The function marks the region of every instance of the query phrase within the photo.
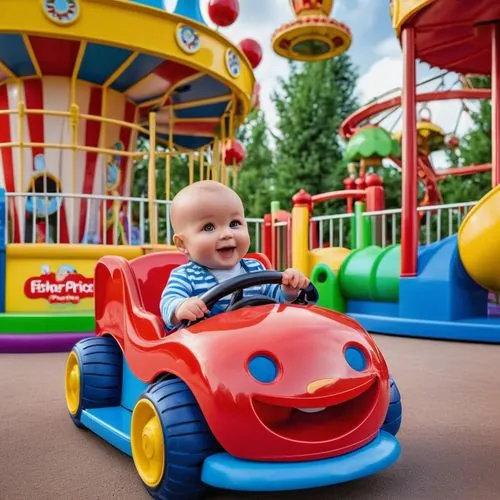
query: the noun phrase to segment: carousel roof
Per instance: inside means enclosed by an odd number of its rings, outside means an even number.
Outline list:
[[[174,13],[168,13],[158,9],[161,0],[122,1],[96,0],[85,2],[78,0],[45,0],[40,9],[40,0],[6,0],[0,24],[0,84],[10,79],[42,78],[55,76],[74,77],[79,80],[125,94],[129,100],[141,108],[145,118],[150,110],[157,110],[158,136],[165,138],[172,129],[174,145],[187,149],[196,149],[210,143],[220,126],[221,118],[231,107],[236,114],[235,125],[239,124],[249,111],[254,83],[253,71],[245,55],[225,38],[205,25],[200,13],[198,2],[180,0]],[[67,5],[67,10],[63,12],[61,5]]]
[[[400,37],[404,26],[410,25],[415,28],[416,55],[421,60],[433,66],[464,74],[491,74],[492,43],[491,38],[491,24],[500,20],[500,2],[496,0],[480,0],[468,1],[465,6],[463,0],[392,0],[391,8],[394,27]]]

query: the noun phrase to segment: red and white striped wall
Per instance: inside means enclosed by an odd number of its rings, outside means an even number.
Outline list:
[[[76,155],[76,169],[72,168],[72,151],[42,146],[22,148],[22,157],[19,147],[0,148],[0,187],[5,187],[8,192],[28,192],[34,173],[34,158],[40,154],[44,154],[46,171],[59,180],[62,193],[106,194],[105,169],[112,157],[92,152],[78,151]],[[66,77],[49,76],[41,79],[28,79],[0,86],[0,110],[7,109],[17,111],[19,102],[24,102],[26,109],[43,109],[47,111],[69,111],[71,106],[71,80]],[[128,127],[112,124],[105,125],[98,121],[80,119],[78,125],[78,144],[112,149],[115,143],[122,142],[125,151],[134,151],[136,146],[137,133]],[[23,142],[50,144],[71,144],[71,129],[69,118],[38,114],[27,114],[23,120]],[[73,202],[65,200],[60,213],[61,228],[60,233],[61,242],[78,243],[83,239],[85,229],[98,220],[99,205],[95,201],[87,206],[87,200]],[[101,116],[103,111],[103,89],[84,82],[77,82],[75,101],[81,114]],[[133,124],[137,120],[136,106],[120,93],[107,89],[106,117]],[[0,114],[0,143],[19,142],[18,114]],[[118,194],[129,197],[131,191],[133,159],[123,157],[120,165],[122,181]],[[23,199],[18,198],[10,215],[14,223],[14,241],[22,241],[23,225],[25,219]]]

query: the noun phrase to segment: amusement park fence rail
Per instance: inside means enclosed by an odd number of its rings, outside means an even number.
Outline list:
[[[61,216],[60,209],[51,214],[48,208],[51,200],[56,200],[56,205],[60,206],[64,203],[71,220],[76,220],[73,216],[78,207],[85,206],[85,216],[86,226],[83,239],[79,237],[75,227],[70,232],[69,237],[70,243],[118,245],[128,243],[146,245],[151,243],[149,229],[149,199],[145,197],[130,197],[61,193],[5,193],[8,214],[12,214],[14,206],[30,204],[37,207],[37,222],[44,222],[45,227],[53,229],[46,232],[42,239],[37,231],[36,224],[33,224],[31,214],[21,221],[21,243],[38,243],[57,244],[61,243]],[[173,245],[173,233],[170,221],[170,201],[162,200],[154,200],[159,236],[158,244]],[[251,251],[261,251],[262,243],[262,230],[263,218],[247,218],[252,244]],[[6,226],[7,242],[13,242],[12,220],[8,217]],[[116,216],[109,218],[112,211],[116,211]],[[126,239],[123,238],[122,229],[125,233]],[[82,200],[87,201],[83,206]]]
[[[150,244],[149,219],[150,200],[145,197],[130,197],[61,193],[31,193],[5,193],[8,214],[13,213],[13,207],[30,203],[37,206],[37,222],[43,221],[46,227],[51,227],[53,231],[47,231],[42,240],[30,216],[21,221],[21,243],[40,243],[57,244],[61,243],[61,221],[60,211],[41,213],[40,207],[49,206],[49,199],[55,199],[69,211],[70,219],[75,220],[71,212],[84,205],[86,211],[85,220],[87,221],[83,239],[74,227],[69,236],[70,243],[118,245],[128,243],[143,245]],[[428,244],[440,240],[457,232],[463,219],[476,202],[467,202],[423,207],[417,208],[420,219],[420,244]],[[310,247],[350,247],[350,235],[354,214],[334,214],[312,217],[310,229]],[[401,234],[401,209],[389,209],[380,211],[363,213],[362,217],[371,220],[372,242],[384,247],[399,243]],[[155,213],[157,220],[159,244],[173,245],[173,233],[170,221],[170,201],[154,199]],[[276,256],[276,267],[281,270],[290,265],[289,238],[289,224],[285,222],[274,222]],[[250,251],[262,251],[263,247],[262,234],[263,218],[247,218],[252,244]],[[7,242],[12,242],[12,220],[7,216]],[[108,217],[114,209],[121,216]],[[122,239],[125,231],[127,239]],[[81,200],[86,200],[85,204],[81,204]],[[316,238],[312,237],[316,230]],[[37,197],[40,201],[34,202]]]
[[[470,210],[477,202],[469,202],[420,207],[417,209],[420,220],[420,244],[425,245],[438,241],[457,232],[464,218]],[[318,238],[318,247],[330,246],[349,247],[350,239],[351,223],[354,218],[354,214],[335,214],[312,217],[311,222],[317,224]],[[401,231],[401,209],[388,209],[384,210],[364,213],[363,217],[371,220],[372,234],[372,241],[383,247],[400,243]],[[314,225],[310,227],[310,248],[312,248]]]

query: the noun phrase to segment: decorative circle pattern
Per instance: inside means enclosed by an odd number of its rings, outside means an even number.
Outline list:
[[[241,70],[241,63],[239,58],[235,51],[230,48],[226,50],[226,66],[229,73],[233,78],[237,78],[240,74]]]
[[[198,33],[193,27],[181,24],[177,26],[176,37],[177,42],[181,49],[188,53],[192,54],[197,52],[200,48],[201,44],[200,37]]]
[[[42,0],[43,10],[46,16],[53,22],[57,24],[66,25],[74,23],[80,17],[80,8],[78,0]]]

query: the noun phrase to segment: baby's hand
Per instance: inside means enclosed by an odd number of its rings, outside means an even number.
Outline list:
[[[190,321],[194,321],[197,319],[203,318],[205,314],[209,313],[208,309],[203,301],[197,297],[191,297],[182,302],[177,309],[175,313],[175,323],[185,320]]]
[[[296,297],[301,289],[306,288],[309,284],[310,281],[304,274],[297,270],[292,268],[288,268],[283,272],[282,279],[282,288],[285,294],[289,297]]]

